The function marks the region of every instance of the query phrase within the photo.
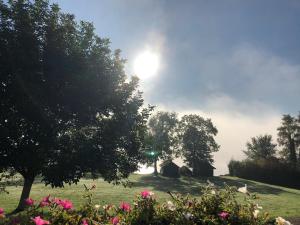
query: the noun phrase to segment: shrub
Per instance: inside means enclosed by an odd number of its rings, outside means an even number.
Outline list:
[[[252,180],[261,181],[267,183],[278,185],[295,188],[300,188],[300,170],[289,165],[277,159],[273,158],[274,159],[262,159],[254,161],[250,160],[239,161],[231,160],[228,166],[230,175]]]
[[[179,172],[181,176],[185,176],[190,177],[193,175],[192,171],[186,166],[182,166],[181,168],[180,166]]]
[[[16,215],[5,218],[3,209],[0,210],[0,224],[31,224],[42,225],[46,224],[57,225],[65,224],[74,225],[102,225],[106,224],[123,225],[138,225],[142,224],[147,225],[168,225],[166,224],[180,225],[184,224],[189,225],[199,224],[208,225],[220,225],[224,224],[247,225],[290,224],[282,218],[270,219],[267,213],[260,212],[261,207],[256,204],[256,196],[246,192],[244,201],[240,203],[236,200],[236,188],[227,186],[225,189],[220,190],[210,186],[203,188],[201,196],[197,199],[186,196],[170,194],[171,200],[161,204],[158,203],[155,196],[152,192],[146,190],[137,195],[133,205],[127,203],[121,202],[119,206],[111,205],[94,205],[92,197],[92,192],[95,188],[94,186],[90,188],[86,188],[86,192],[84,196],[87,202],[79,209],[74,209],[71,201],[56,198],[48,196],[44,198],[39,202],[33,201],[31,199],[27,201],[28,206],[25,211]]]

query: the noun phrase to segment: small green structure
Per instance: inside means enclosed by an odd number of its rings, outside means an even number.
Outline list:
[[[168,161],[164,161],[161,165],[160,173],[162,176],[175,178],[179,178],[180,176],[179,170],[179,166],[173,162],[171,161],[173,160],[166,160]]]

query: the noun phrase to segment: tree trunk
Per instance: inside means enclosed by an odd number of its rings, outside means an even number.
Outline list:
[[[31,189],[34,179],[34,177],[24,177],[24,183],[21,195],[18,206],[15,210],[14,213],[16,213],[24,210],[25,206],[25,201],[28,197],[29,198],[30,193]]]
[[[158,175],[157,164],[157,159],[155,156],[154,163],[154,175]]]

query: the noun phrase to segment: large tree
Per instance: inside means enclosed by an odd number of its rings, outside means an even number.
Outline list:
[[[297,119],[287,114],[288,115],[283,115],[281,123],[281,126],[277,129],[278,131],[278,142],[280,146],[284,146],[280,153],[284,158],[288,160],[288,162],[292,164],[290,165],[296,166],[297,162],[297,155],[296,151],[299,146],[300,129],[300,125],[297,120]]]
[[[213,157],[212,153],[219,151],[219,146],[214,139],[218,132],[216,127],[215,127],[210,119],[205,119],[198,115],[192,114],[190,115],[185,115],[181,118],[180,125],[180,134],[182,147],[181,149],[181,153],[184,158],[185,163],[193,169],[193,173],[197,174],[198,165],[205,163],[213,163]]]
[[[49,5],[48,0],[10,0],[5,3],[0,0],[0,96],[1,100],[0,125],[0,170],[12,169],[22,175],[24,179],[24,184],[18,208],[21,211],[24,207],[24,200],[29,196],[32,184],[37,175],[42,175],[44,183],[62,187],[65,182],[70,183],[77,182],[82,176],[84,172],[98,172],[108,181],[117,181],[127,176],[138,168],[138,163],[141,157],[140,147],[148,115],[148,109],[141,109],[143,102],[141,95],[136,89],[138,80],[134,78],[128,82],[124,71],[124,61],[120,56],[120,51],[111,52],[108,39],[103,39],[95,35],[93,25],[87,22],[76,23],[73,15],[62,13],[57,4]]]
[[[154,173],[157,174],[157,161],[160,159],[166,160],[172,158],[176,147],[177,141],[176,129],[177,127],[178,121],[176,113],[172,112],[167,112],[159,111],[154,115],[150,117],[148,124],[148,129],[146,141],[145,146],[149,154],[150,151],[150,161],[154,161]]]
[[[252,137],[250,142],[247,142],[246,145],[247,149],[243,152],[247,155],[248,159],[254,160],[261,159],[269,159],[273,157],[275,157],[276,151],[276,144],[273,144],[272,139],[272,137],[273,136],[265,134],[267,135],[261,135],[256,137]]]

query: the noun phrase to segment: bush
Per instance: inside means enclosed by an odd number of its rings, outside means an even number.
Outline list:
[[[25,211],[17,215],[6,218],[2,209],[0,207],[0,224],[31,224],[42,225],[46,224],[57,225],[65,224],[74,225],[93,225],[98,224],[102,225],[106,224],[123,225],[165,225],[169,224],[178,225],[192,225],[196,224],[211,225],[233,224],[238,225],[256,225],[279,224],[286,224],[280,216],[275,220],[269,218],[267,213],[260,212],[261,207],[256,204],[256,196],[246,193],[244,201],[240,204],[236,199],[237,188],[227,186],[224,190],[219,190],[211,186],[204,188],[200,197],[196,199],[188,196],[176,195],[171,194],[171,200],[161,204],[159,204],[153,193],[146,190],[137,195],[133,205],[122,202],[119,206],[111,205],[94,205],[91,192],[95,190],[95,186],[88,188],[86,186],[86,192],[84,196],[87,201],[80,209],[74,209],[71,201],[56,198],[48,196],[44,198],[39,202],[36,202],[31,199],[26,200],[27,207]]]
[[[161,165],[161,167],[160,172],[162,176],[174,178],[178,178],[180,177],[179,170],[179,166],[174,163],[170,160],[166,160],[168,161],[164,161]]]
[[[192,171],[186,166],[182,166],[181,168],[180,166],[179,172],[181,176],[183,176],[192,177],[193,175]]]
[[[254,161],[250,160],[239,161],[231,160],[229,164],[228,163],[229,172],[231,176],[236,176],[242,178],[254,180],[272,184],[278,185],[295,188],[300,188],[300,170],[280,161],[274,158],[269,160],[263,159]]]

